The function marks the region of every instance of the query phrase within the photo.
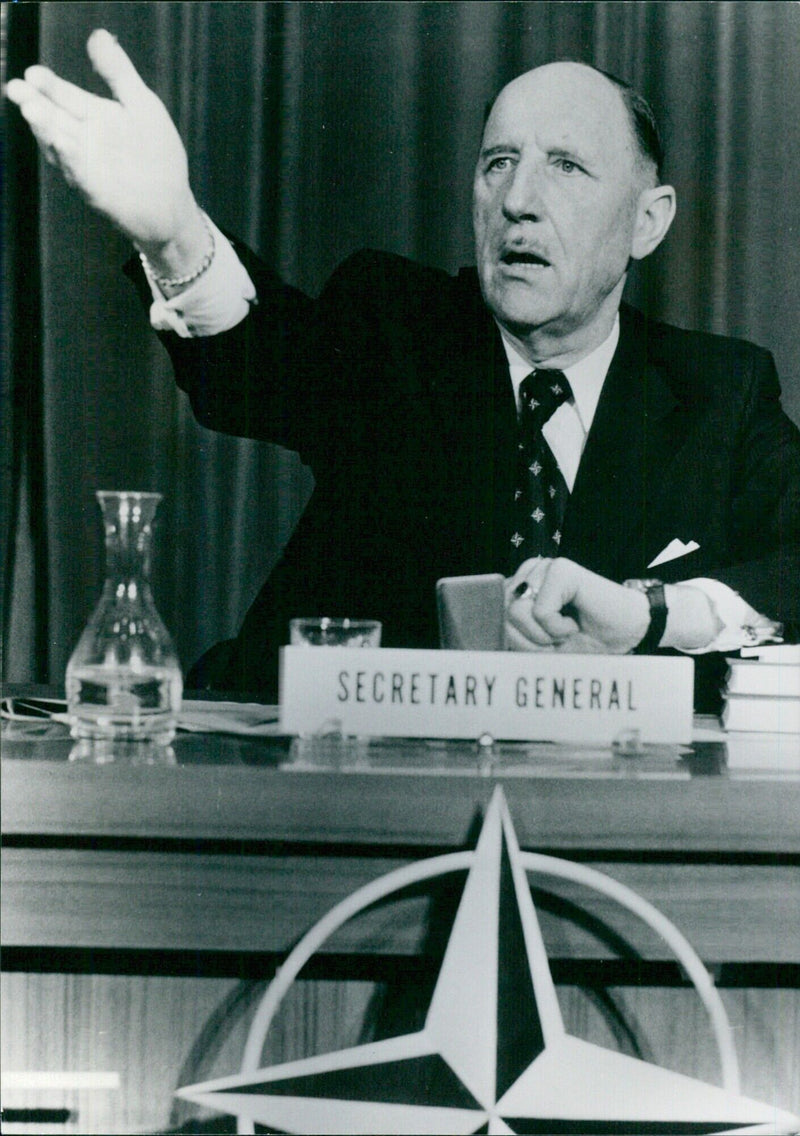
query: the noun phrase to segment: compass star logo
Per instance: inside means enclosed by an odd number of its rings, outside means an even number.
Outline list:
[[[448,872],[467,855],[471,864],[424,1026],[421,1031],[179,1089],[178,1097],[239,1117],[241,1133],[258,1123],[295,1133],[442,1133],[637,1134],[772,1133],[797,1131],[798,1117],[568,1035],[564,1027],[518,844],[502,790],[495,790],[475,852],[439,858]]]

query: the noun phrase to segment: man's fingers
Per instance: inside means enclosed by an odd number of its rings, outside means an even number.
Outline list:
[[[526,652],[540,652],[552,650],[552,644],[548,644],[544,645],[535,643],[512,625],[506,624],[506,649],[515,651]]]
[[[541,604],[540,599],[533,605],[533,616],[546,634],[556,641],[561,641],[579,632],[580,628],[576,620],[558,610],[549,610]]]
[[[52,147],[57,152],[73,148],[76,134],[80,129],[74,117],[40,96],[24,99],[19,105],[20,112],[28,123],[38,143],[44,147]]]
[[[548,571],[551,559],[536,557],[525,561],[511,578],[506,580],[506,631],[513,631],[516,637],[511,649],[552,649],[553,640],[550,634],[537,621],[534,610],[537,594]]]
[[[569,559],[558,558],[552,561],[540,589],[540,594],[550,606],[556,606],[561,607],[567,600],[572,598],[576,590],[582,569]]]
[[[514,601],[508,609],[506,620],[506,628],[513,628],[530,642],[543,647],[552,646],[552,638],[547,631],[542,629],[532,615],[530,598],[524,598]]]
[[[525,560],[517,569],[513,576],[507,579],[507,583],[513,588],[522,582],[535,580],[539,581],[546,571],[549,564],[552,563],[550,559],[537,556]]]
[[[149,90],[125,52],[114,37],[104,29],[96,29],[90,36],[87,42],[87,51],[95,71],[107,84],[115,98],[123,105],[133,103]]]
[[[51,165],[64,166],[71,164],[75,151],[75,120],[45,100],[40,98],[20,104],[20,112],[26,120],[43,155]]]
[[[506,608],[522,597],[529,605],[537,594],[551,561],[549,558],[535,557],[527,560],[519,567],[512,577],[506,578],[505,583],[505,590]]]
[[[32,88],[37,91],[57,107],[80,121],[86,118],[89,103],[93,96],[79,87],[62,79],[46,67],[36,64],[27,68],[25,72],[25,82]]]
[[[604,654],[608,652],[608,648],[603,643],[588,635],[579,632],[554,647],[555,653],[576,654]]]
[[[38,96],[31,86],[23,80],[18,78],[10,79],[6,86],[5,91],[8,98],[17,105],[21,107],[27,101]]]

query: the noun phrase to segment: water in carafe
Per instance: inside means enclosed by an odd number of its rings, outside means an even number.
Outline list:
[[[99,491],[97,495],[103,515],[106,543],[107,574],[100,600],[75,649],[67,667],[66,688],[72,735],[83,745],[77,756],[92,756],[92,748],[106,760],[114,744],[140,743],[166,748],[174,737],[182,692],[182,677],[174,646],[153,602],[149,579],[153,521],[161,495],[153,493]]]

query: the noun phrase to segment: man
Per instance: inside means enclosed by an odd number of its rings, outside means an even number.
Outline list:
[[[87,50],[115,98],[97,100],[38,66],[7,85],[49,160],[135,243],[145,269],[132,269],[200,422],[220,430],[274,441],[297,450],[315,473],[316,491],[277,569],[249,612],[238,638],[213,650],[196,677],[221,687],[274,691],[277,649],[292,615],[317,613],[381,618],[386,645],[433,646],[437,640],[433,585],[440,576],[502,571],[507,578],[508,645],[522,650],[677,650],[715,656],[800,626],[800,437],[781,410],[772,357],[748,343],[689,333],[648,321],[620,302],[629,266],[658,247],[675,215],[675,190],[659,182],[659,141],[647,106],[620,83],[581,63],[553,63],[521,75],[501,92],[488,115],[475,175],[474,210],[477,268],[452,277],[386,254],[360,253],[340,267],[316,302],[287,287],[245,249],[232,246],[198,208],[189,186],[185,153],[167,113],[111,36],[96,31]],[[542,408],[537,381],[556,393],[546,421],[526,433],[525,422]]]

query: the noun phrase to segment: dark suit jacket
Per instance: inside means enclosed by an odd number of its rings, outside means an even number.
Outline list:
[[[239,248],[258,290],[259,303],[239,327],[208,339],[182,340],[170,332],[163,337],[199,422],[216,430],[268,440],[296,450],[313,471],[317,488],[280,562],[248,613],[238,638],[217,654],[202,680],[213,685],[274,693],[278,644],[285,642],[289,617],[318,614],[381,618],[385,645],[434,646],[438,643],[434,588],[439,576],[508,570],[517,417],[508,368],[498,329],[483,302],[474,269],[463,269],[456,278],[384,253],[361,252],[342,264],[316,302],[285,286],[246,250]],[[655,570],[667,582],[708,575],[735,587],[755,608],[796,628],[800,622],[800,434],[780,409],[777,377],[770,354],[746,342],[684,331],[651,320],[623,305],[620,341],[602,392],[564,522],[561,553],[613,580],[655,574],[647,565],[674,538],[697,541],[699,550]]]

